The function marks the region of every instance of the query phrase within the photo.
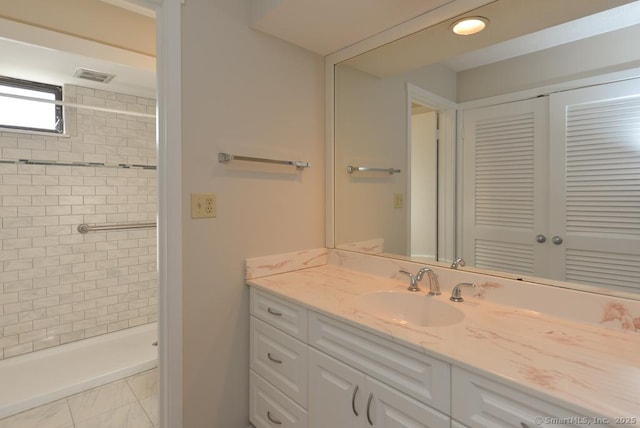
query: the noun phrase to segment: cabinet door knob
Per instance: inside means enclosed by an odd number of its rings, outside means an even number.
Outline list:
[[[360,386],[356,385],[353,392],[352,399],[352,409],[355,416],[359,416],[359,415],[355,407],[355,403],[356,395],[359,389],[359,387]]]
[[[373,393],[370,393],[368,398],[367,407],[367,419],[370,426],[373,426],[373,422],[371,418],[370,412],[371,404],[373,397]]]
[[[267,356],[269,360],[273,362],[278,364],[282,364],[282,360],[277,359],[273,357],[272,357],[271,353],[268,353]]]
[[[563,243],[563,239],[562,238],[558,236],[554,236],[552,239],[552,243],[556,245],[561,245]]]
[[[274,424],[279,425],[283,424],[282,423],[282,422],[278,420],[273,418],[270,413],[270,411],[267,412],[267,418],[270,419],[268,420]]]
[[[541,243],[547,242],[546,241],[547,239],[545,235],[541,234],[540,234],[536,236],[536,242]]]

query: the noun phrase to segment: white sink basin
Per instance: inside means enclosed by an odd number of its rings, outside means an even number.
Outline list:
[[[378,318],[404,325],[413,325],[425,327],[438,327],[451,325],[462,321],[464,314],[461,310],[453,306],[454,304],[444,300],[443,296],[431,296],[421,293],[390,291],[382,291],[361,296],[357,304],[358,309]]]

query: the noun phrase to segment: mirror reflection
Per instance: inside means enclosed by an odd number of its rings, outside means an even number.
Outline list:
[[[499,0],[463,15],[482,17],[489,23],[483,32],[470,36],[453,35],[450,27],[460,16],[338,64],[335,73],[335,240],[336,248],[447,263],[461,255],[470,266],[514,277],[566,286],[585,284],[595,286],[597,292],[640,292],[640,51],[633,46],[640,37],[638,1],[527,1]]]

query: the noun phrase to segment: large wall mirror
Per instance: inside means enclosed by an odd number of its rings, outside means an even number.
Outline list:
[[[542,283],[640,298],[640,48],[640,2],[624,0],[497,0],[334,65],[334,247],[343,249],[449,265],[455,257],[464,257],[469,268]],[[488,24],[482,32],[467,36],[455,35],[451,25],[464,16],[481,16]]]

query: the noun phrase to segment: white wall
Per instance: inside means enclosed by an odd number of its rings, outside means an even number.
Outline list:
[[[458,73],[457,86],[458,90],[457,101],[462,102],[524,90],[632,68],[640,66],[640,62],[635,40],[640,40],[640,25],[631,27],[548,49],[546,50],[475,68]]]
[[[380,238],[384,239],[384,253],[407,254],[407,204],[402,208],[394,208],[394,193],[402,193],[406,202],[408,198],[407,189],[407,81],[446,98],[453,97],[455,93],[455,73],[440,65],[433,66],[397,77],[379,78],[346,65],[340,64],[336,76],[336,245],[340,245]],[[350,175],[346,173],[346,166],[355,164],[367,166],[400,168],[403,172],[392,176],[382,173],[357,173]]]
[[[411,235],[411,250],[409,255],[416,257],[424,257],[436,259],[437,245],[437,227],[438,203],[437,192],[438,186],[437,153],[437,112],[433,111],[424,113],[412,114],[411,119]]]
[[[184,428],[217,427],[246,427],[248,423],[248,379],[249,331],[248,290],[244,282],[244,259],[250,257],[324,246],[324,65],[321,57],[248,28],[246,2],[235,0],[188,0],[182,7],[183,173],[183,208],[184,418]],[[220,149],[244,155],[292,158],[311,162],[312,167],[300,172],[290,167],[262,165],[237,161],[224,166],[216,161]],[[216,192],[218,205],[217,218],[192,220],[189,211],[190,192]]]

